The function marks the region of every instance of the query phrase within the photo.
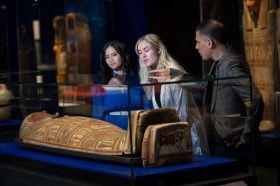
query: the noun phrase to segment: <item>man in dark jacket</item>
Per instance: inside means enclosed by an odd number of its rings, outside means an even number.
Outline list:
[[[196,29],[196,47],[203,60],[213,60],[214,62],[209,73],[210,78],[206,81],[198,83],[180,83],[185,87],[195,93],[202,92],[204,97],[203,105],[203,109],[205,117],[205,124],[207,128],[210,154],[216,156],[239,157],[245,155],[250,159],[254,155],[247,152],[252,152],[253,144],[257,145],[260,137],[259,129],[259,125],[262,119],[264,106],[261,94],[252,81],[250,69],[246,61],[243,56],[235,51],[228,43],[226,29],[223,24],[215,20],[209,20],[199,24]],[[173,69],[165,69],[150,72],[157,73],[157,79],[161,76],[165,76],[172,73]]]

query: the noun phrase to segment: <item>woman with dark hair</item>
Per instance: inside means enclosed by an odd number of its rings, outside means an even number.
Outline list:
[[[95,91],[95,95],[93,101],[94,106],[93,111],[93,117],[99,119],[112,123],[118,126],[123,129],[127,129],[128,125],[128,109],[135,110],[152,108],[151,102],[147,100],[143,88],[139,86],[130,87],[130,99],[128,99],[128,87],[125,85],[132,84],[136,85],[139,84],[139,79],[136,66],[132,62],[128,49],[126,45],[117,40],[108,41],[104,46],[100,56],[100,65],[98,75],[99,76],[101,85],[96,87]]]
[[[126,84],[131,83],[131,80],[136,81],[135,77],[136,78],[138,77],[137,73],[137,69],[133,63],[130,62],[132,61],[127,47],[126,45],[117,40],[112,40],[105,44],[102,51],[100,56],[100,60],[101,64],[100,65],[98,74],[100,79],[101,79],[101,84]]]

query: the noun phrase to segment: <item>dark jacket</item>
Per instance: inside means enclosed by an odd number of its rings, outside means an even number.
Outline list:
[[[217,132],[221,139],[232,143],[233,144],[239,141],[240,137],[251,143],[252,137],[252,132],[255,134],[259,133],[259,126],[262,119],[263,111],[263,100],[260,92],[252,81],[250,69],[243,56],[236,52],[231,48],[229,48],[217,63],[215,70],[211,69],[210,74],[214,70],[213,77],[218,79],[213,81],[213,88],[210,111],[212,124],[214,124],[216,132]],[[205,92],[204,104],[204,108],[206,108],[206,103],[207,89]]]

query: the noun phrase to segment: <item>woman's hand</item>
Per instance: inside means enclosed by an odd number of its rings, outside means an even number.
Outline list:
[[[122,85],[122,81],[119,79],[115,77],[112,77],[109,82],[108,84],[111,85]]]
[[[167,80],[171,79],[170,72],[170,68],[165,68],[161,69],[153,70],[149,71],[149,78],[159,80]]]

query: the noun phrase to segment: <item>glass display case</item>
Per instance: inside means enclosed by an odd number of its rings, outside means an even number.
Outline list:
[[[230,121],[237,125],[247,121],[252,131],[257,130],[251,115],[252,92],[246,108],[241,112],[245,115],[215,115],[205,112],[202,95],[195,91],[195,87],[209,82],[227,84],[242,79],[249,88],[252,84],[251,77],[225,77],[191,76],[177,77],[159,82],[136,83],[125,85],[101,85],[97,76],[99,53],[105,41],[114,36],[115,20],[113,9],[114,1],[93,0],[15,0],[10,2],[0,3],[0,23],[1,43],[7,44],[0,46],[1,58],[8,63],[0,67],[0,97],[2,90],[5,100],[0,99],[0,113],[5,112],[0,123],[1,132],[0,155],[0,176],[5,184],[21,184],[84,185],[88,184],[105,185],[182,185],[223,184],[241,180],[253,185],[255,181],[255,134],[251,134],[252,144],[249,148],[232,156],[209,154],[214,150],[208,143],[209,127],[206,122],[214,118]],[[177,105],[157,108],[155,102],[148,98],[145,92],[159,86],[184,90],[186,98],[167,95]],[[192,134],[197,134],[191,128],[199,123],[203,125],[207,147],[206,153],[197,153]],[[16,45],[14,51],[8,51],[10,45]],[[17,17],[9,16],[14,11]],[[201,138],[204,134],[200,133],[196,137]]]
[[[201,103],[202,97],[191,93],[192,87],[210,81],[228,83],[243,78],[250,86],[251,82],[251,77],[216,78],[208,77],[203,78],[187,76],[181,79],[156,83],[120,85],[83,84],[53,83],[43,83],[40,79],[48,78],[39,73],[29,73],[30,78],[38,81],[17,83],[7,81],[6,83],[13,95],[22,95],[19,97],[15,96],[11,97],[11,107],[23,116],[18,124],[20,128],[14,140],[0,144],[2,160],[8,162],[12,159],[25,159],[16,163],[24,167],[24,162],[35,161],[29,168],[33,170],[41,169],[42,174],[52,174],[49,168],[43,169],[39,168],[45,164],[57,167],[56,176],[60,176],[67,180],[73,176],[71,172],[65,173],[61,170],[66,169],[85,172],[90,175],[81,178],[75,177],[75,181],[90,183],[101,183],[105,185],[116,183],[124,185],[134,185],[160,182],[164,185],[192,184],[205,182],[226,183],[238,180],[244,180],[252,183],[254,179],[254,142],[251,148],[236,154],[232,157],[223,155],[219,156],[201,155],[196,153],[192,138],[191,126],[196,124],[198,116],[202,118],[206,129],[207,120],[213,117],[229,119],[238,124],[247,121],[251,122],[251,116],[230,115],[210,115],[204,112]],[[196,106],[190,103],[179,107],[153,108],[144,91],[157,85],[164,87],[185,87],[194,97]],[[186,122],[181,122],[179,110],[186,110],[189,115]],[[12,79],[22,74],[8,74]],[[101,175],[102,179],[92,178],[97,175]],[[58,91],[62,91],[62,97],[58,96]],[[249,165],[249,169],[244,169],[243,165]],[[255,127],[252,120],[251,128]],[[249,106],[247,113],[251,113]],[[180,96],[175,98],[181,100]],[[198,112],[193,111],[198,108]],[[208,151],[212,151],[211,146]]]

